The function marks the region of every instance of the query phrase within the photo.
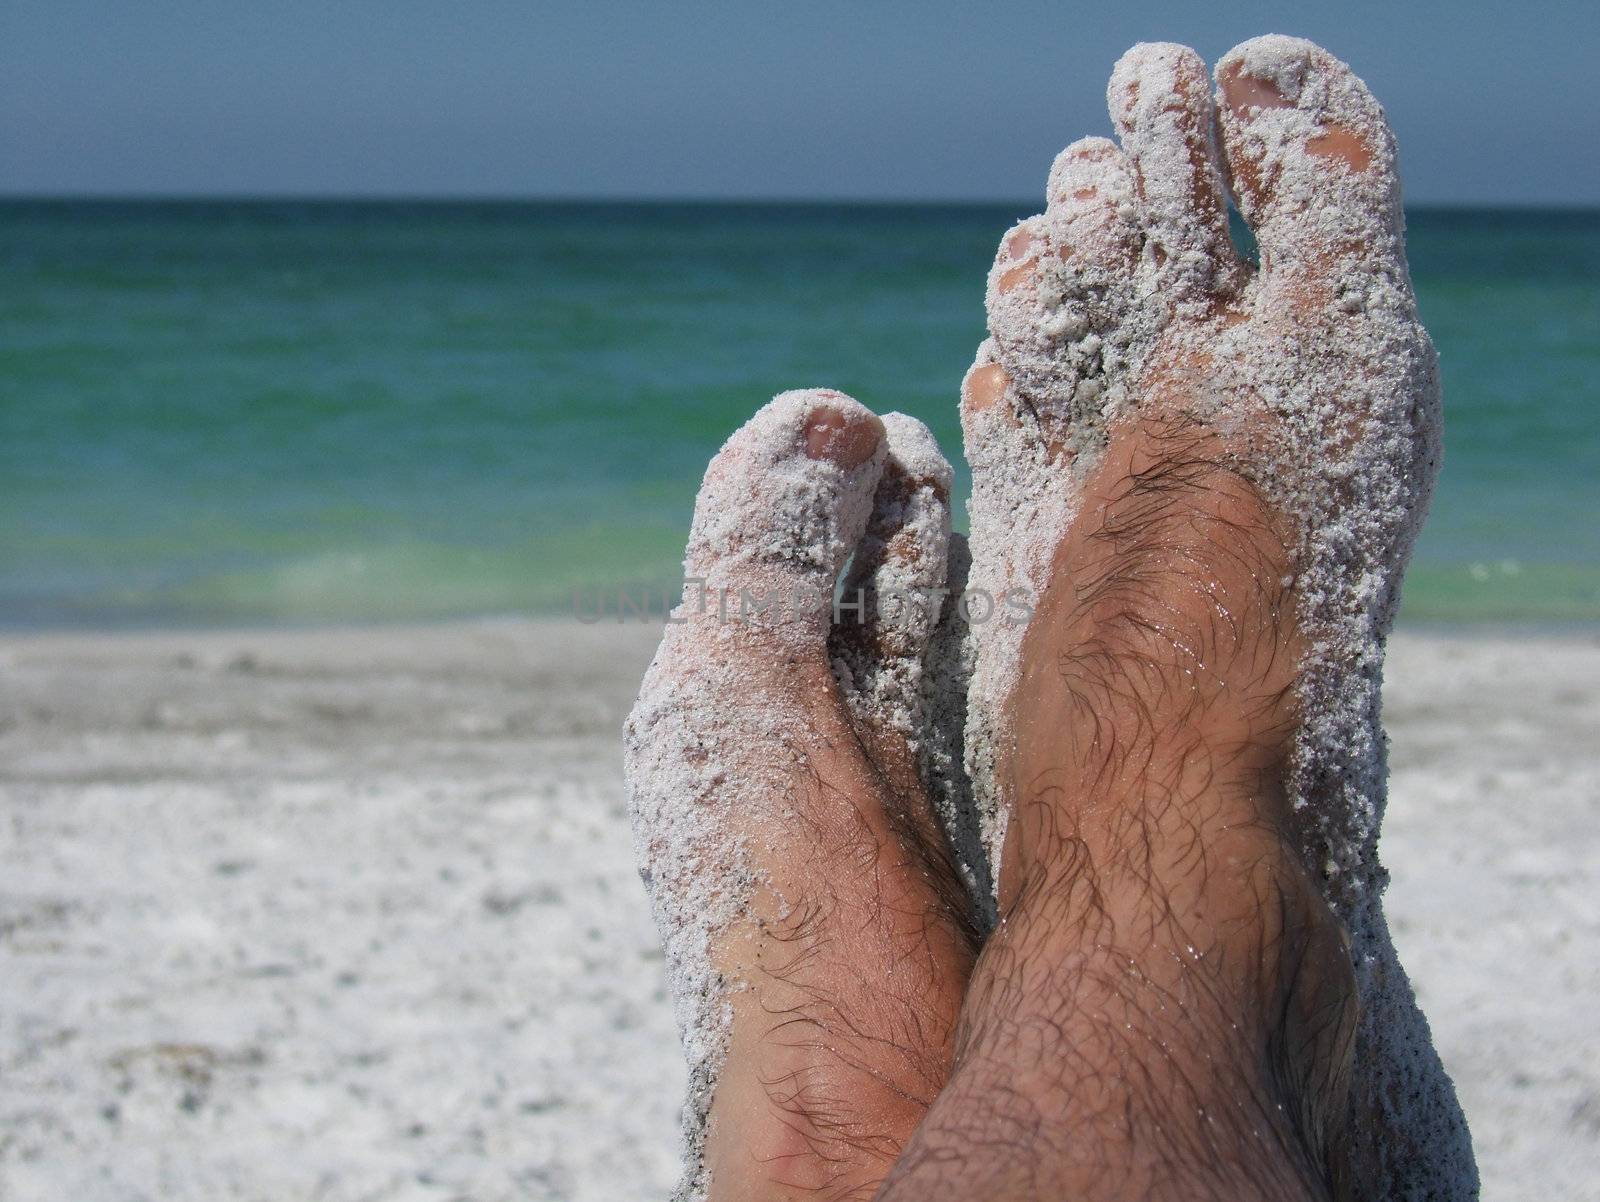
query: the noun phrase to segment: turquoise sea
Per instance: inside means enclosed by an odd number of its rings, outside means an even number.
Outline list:
[[[796,385],[835,385],[874,407],[923,417],[957,458],[956,387],[983,332],[982,278],[1000,232],[1033,207],[321,203],[116,203],[0,202],[0,624],[15,626],[175,624],[423,618],[571,609],[572,590],[672,580],[699,472],[726,434],[772,393]],[[1441,352],[1446,383],[1447,458],[1440,490],[1406,590],[1404,621],[1593,621],[1600,609],[1600,212],[1420,210],[1410,214],[1412,261],[1424,316]]]

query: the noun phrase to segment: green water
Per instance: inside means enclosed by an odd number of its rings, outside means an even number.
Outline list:
[[[997,235],[1029,206],[883,207],[655,205],[115,204],[9,202],[0,204],[0,617],[8,626],[422,618],[571,608],[572,590],[672,580],[699,472],[727,433],[773,392],[800,385],[835,385],[881,411],[900,409],[927,420],[951,454],[959,452],[954,391],[983,332],[982,283]],[[1441,352],[1446,382],[1447,458],[1439,494],[1405,592],[1407,620],[1600,620],[1600,213],[1421,211],[1411,215],[1412,261],[1424,316]]]

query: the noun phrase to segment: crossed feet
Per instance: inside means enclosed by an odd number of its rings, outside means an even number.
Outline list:
[[[1063,151],[1050,176],[1047,210],[1006,235],[989,282],[990,335],[963,387],[962,418],[974,479],[967,640],[961,679],[934,670],[962,625],[939,591],[961,575],[949,530],[950,471],[925,427],[830,392],[784,393],[759,412],[713,459],[699,497],[685,565],[698,586],[668,629],[627,729],[628,777],[641,857],[665,941],[691,1071],[684,1197],[723,1200],[1472,1197],[1476,1187],[1464,1124],[1383,926],[1375,845],[1384,792],[1378,689],[1383,640],[1437,466],[1438,382],[1406,274],[1393,141],[1378,105],[1348,68],[1311,43],[1273,36],[1247,42],[1221,60],[1217,111],[1203,62],[1183,46],[1139,45],[1115,67],[1108,97],[1121,144],[1086,138]],[[965,697],[970,807],[951,797],[951,691]],[[1228,186],[1262,250],[1259,270],[1237,257],[1227,227]],[[982,843],[987,863],[964,862],[954,849]]]

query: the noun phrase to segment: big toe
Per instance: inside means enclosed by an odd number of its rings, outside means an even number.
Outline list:
[[[1225,55],[1218,64],[1219,116],[1235,197],[1260,244],[1263,271],[1327,276],[1346,262],[1402,263],[1402,222],[1395,142],[1382,109],[1364,83],[1343,62],[1310,41],[1271,34],[1247,41]]]
[[[806,389],[779,394],[739,429],[712,460],[697,498],[685,563],[689,578],[704,581],[709,592],[733,592],[746,610],[742,617],[794,614],[804,619],[824,619],[831,607],[834,583],[865,529],[885,455],[883,422],[869,410],[841,392]]]

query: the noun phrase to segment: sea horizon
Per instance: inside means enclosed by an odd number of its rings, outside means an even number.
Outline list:
[[[0,197],[0,258],[10,286],[0,302],[0,460],[6,516],[0,520],[0,628],[63,629],[414,621],[571,612],[572,590],[671,585],[700,471],[722,440],[769,396],[787,387],[834,385],[882,412],[898,409],[928,421],[954,463],[965,495],[955,391],[983,331],[982,283],[996,241],[1035,201],[309,197]],[[1445,372],[1445,472],[1405,590],[1402,623],[1555,626],[1600,622],[1600,532],[1575,517],[1593,512],[1600,457],[1592,414],[1600,410],[1600,207],[1408,205],[1412,275]]]

